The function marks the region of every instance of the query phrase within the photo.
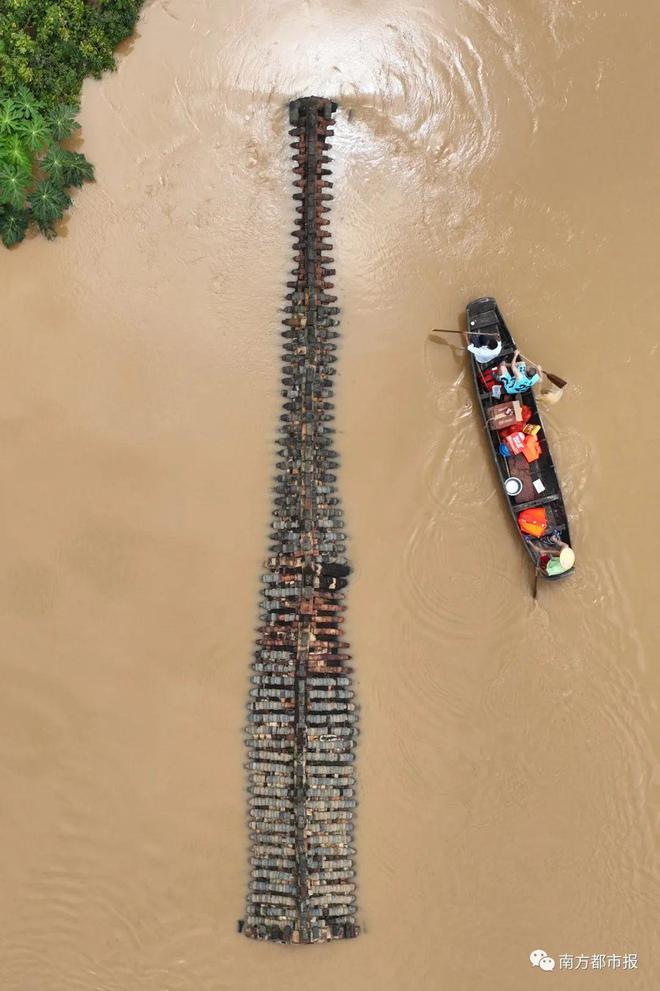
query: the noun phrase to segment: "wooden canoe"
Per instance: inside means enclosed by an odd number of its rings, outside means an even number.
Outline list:
[[[524,537],[518,525],[518,514],[527,509],[543,507],[547,516],[547,534],[557,532],[560,540],[570,546],[571,542],[568,518],[558,476],[551,454],[546,433],[533,391],[529,389],[513,397],[502,390],[502,397],[494,398],[484,380],[484,372],[496,370],[502,361],[510,362],[517,348],[494,298],[482,297],[469,303],[467,307],[467,321],[468,341],[478,347],[487,346],[488,342],[501,343],[501,350],[494,359],[484,362],[477,361],[472,353],[468,352],[471,364],[478,403],[482,414],[486,437],[494,459],[503,494],[521,543],[537,569],[538,554]],[[531,410],[530,424],[537,424],[541,427],[536,436],[540,442],[541,456],[529,464],[522,453],[505,458],[500,451],[501,438],[498,432],[489,427],[489,412],[493,406],[517,399]],[[523,484],[522,492],[514,496],[508,494],[505,486],[509,477],[519,478]],[[537,572],[544,578],[551,581],[563,578],[573,572],[574,567],[561,573],[548,575],[541,567]]]

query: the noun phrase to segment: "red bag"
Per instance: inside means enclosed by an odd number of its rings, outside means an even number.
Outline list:
[[[489,369],[485,369],[487,370],[480,371],[481,380],[486,390],[491,391],[496,383],[492,371]]]

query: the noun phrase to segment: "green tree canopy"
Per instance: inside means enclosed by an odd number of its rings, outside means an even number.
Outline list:
[[[114,50],[120,42],[132,34],[143,0],[0,0],[0,85],[13,91],[24,85],[38,99],[48,104],[77,101],[84,78],[89,75],[97,77],[114,67]]]
[[[81,86],[86,75],[97,77],[115,66],[114,51],[118,44],[133,32],[143,0],[0,0],[0,238],[8,248],[21,241],[32,224],[49,239],[55,236],[57,223],[71,204],[70,189],[94,178],[93,167],[83,154],[65,146],[79,126],[77,119]]]

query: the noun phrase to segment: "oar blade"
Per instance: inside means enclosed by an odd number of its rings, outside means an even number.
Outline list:
[[[566,380],[552,373],[545,371],[544,373],[548,379],[552,383],[559,388],[562,389],[568,384]]]

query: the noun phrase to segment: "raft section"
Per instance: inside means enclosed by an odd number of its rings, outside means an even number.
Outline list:
[[[354,766],[357,720],[348,643],[343,639],[344,591],[349,573],[342,508],[336,490],[338,455],[334,448],[333,395],[339,320],[334,289],[329,224],[331,193],[329,146],[336,103],[310,96],[289,104],[296,193],[295,267],[286,300],[283,339],[283,409],[278,437],[270,554],[262,580],[261,623],[252,670],[246,737],[249,775],[250,879],[245,918],[238,927],[247,937],[291,943],[309,943],[357,936],[353,832],[356,801]]]

